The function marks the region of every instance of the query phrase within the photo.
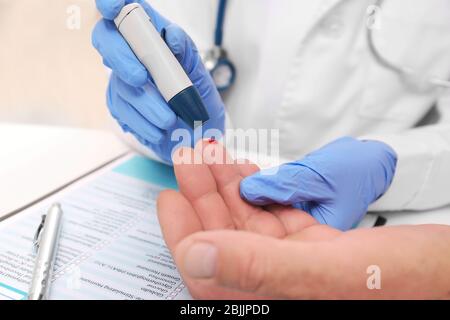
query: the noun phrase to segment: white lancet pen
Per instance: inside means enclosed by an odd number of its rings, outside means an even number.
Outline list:
[[[136,56],[149,72],[162,95],[174,113],[188,125],[192,128],[198,124],[202,124],[209,120],[209,115],[197,90],[183,68],[160,35],[152,23],[150,18],[142,7],[135,2],[124,7],[115,20],[117,28]]]
[[[50,283],[52,276],[57,250],[61,228],[63,212],[59,203],[51,206],[46,215],[42,215],[42,220],[36,232],[33,245],[37,253],[31,284],[29,291],[28,300],[47,300],[50,288]]]

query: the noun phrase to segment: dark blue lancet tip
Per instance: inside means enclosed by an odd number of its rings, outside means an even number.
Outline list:
[[[179,118],[183,120],[188,126],[194,129],[196,124],[203,124],[209,120],[209,116],[204,104],[197,90],[194,86],[192,86],[185,89],[172,98],[168,103],[171,108]]]

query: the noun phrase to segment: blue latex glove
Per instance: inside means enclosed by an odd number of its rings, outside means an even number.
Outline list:
[[[171,162],[171,155],[174,147],[180,144],[180,141],[172,141],[172,134],[176,129],[181,128],[190,131],[191,141],[183,141],[185,145],[190,146],[195,143],[193,132],[182,120],[178,119],[158,91],[146,69],[138,60],[118,31],[112,20],[116,17],[124,5],[133,2],[140,3],[151,18],[153,23],[184,68],[203,100],[209,113],[210,119],[201,129],[204,133],[209,129],[217,129],[213,135],[217,140],[217,130],[223,133],[225,114],[222,100],[209,73],[202,63],[198,51],[189,36],[181,29],[167,20],[156,12],[149,4],[142,0],[135,1],[115,0],[96,0],[97,7],[104,18],[96,24],[92,37],[92,42],[103,58],[104,64],[113,70],[107,92],[107,104],[113,117],[118,121],[124,131],[132,133],[140,142],[151,149],[166,162]],[[197,133],[195,137],[199,139],[203,137]],[[203,138],[210,138],[204,134]]]
[[[361,141],[350,138],[342,138],[312,153],[299,161],[282,165],[275,174],[270,174],[270,171],[263,171],[245,179],[241,183],[241,196],[250,203],[262,206],[272,204],[292,205],[309,213],[321,223],[326,224],[344,231],[350,229],[363,218],[367,211],[369,206],[384,194],[392,183],[397,163],[397,155],[388,145],[377,141]]]

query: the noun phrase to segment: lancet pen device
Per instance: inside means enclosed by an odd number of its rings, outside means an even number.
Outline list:
[[[164,98],[176,115],[193,129],[195,124],[203,123],[209,120],[209,115],[197,90],[178,61],[152,23],[150,18],[142,7],[135,2],[124,7],[114,21],[119,31],[130,47],[136,56],[149,72],[153,78],[156,85]]]

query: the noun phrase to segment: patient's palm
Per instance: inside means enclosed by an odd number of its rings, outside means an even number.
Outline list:
[[[196,232],[213,230],[230,229],[248,231],[291,241],[327,240],[338,235],[339,231],[320,225],[309,214],[290,207],[276,205],[263,208],[248,204],[240,197],[239,190],[240,181],[245,177],[259,171],[258,167],[250,163],[242,164],[215,164],[209,165],[204,164],[187,164],[175,165],[175,171],[180,190],[180,192],[168,191],[161,194],[158,205],[158,212],[165,239],[170,250],[174,252],[179,242]],[[191,292],[195,296],[203,298],[258,298],[253,296],[234,292],[225,292],[217,287],[212,283],[208,287],[200,286],[195,281],[184,278]],[[194,158],[194,153],[199,152],[197,146],[196,151],[189,149],[183,149],[178,152],[178,157],[185,159],[187,154]],[[224,151],[220,145],[213,146],[219,151]],[[203,155],[204,160],[208,162],[207,156]],[[175,157],[174,163],[180,163]]]

